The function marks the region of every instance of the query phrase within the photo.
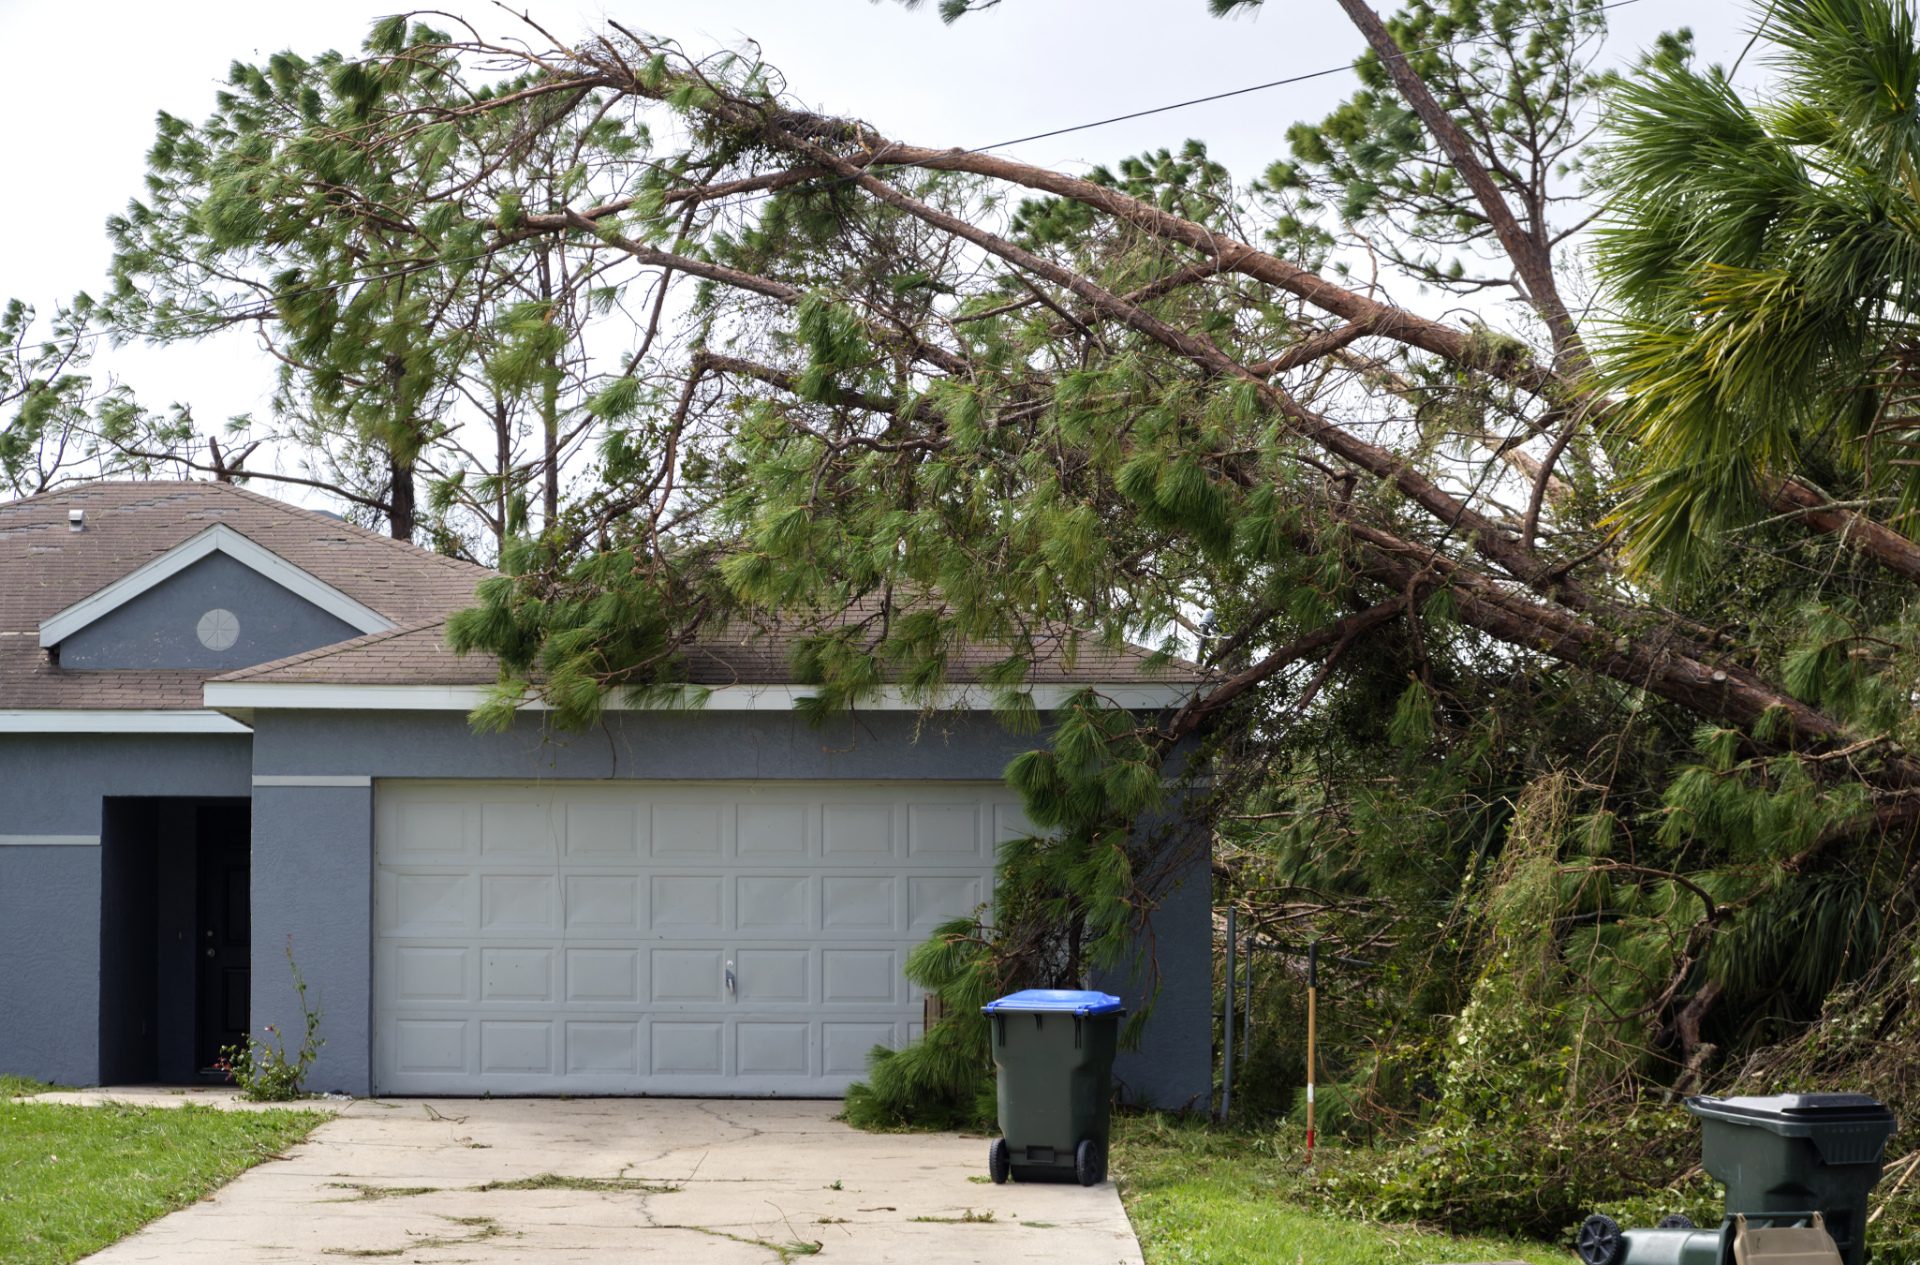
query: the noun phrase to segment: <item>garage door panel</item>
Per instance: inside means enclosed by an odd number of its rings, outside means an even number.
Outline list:
[[[983,879],[976,875],[911,876],[908,881],[908,929],[924,937],[940,924],[954,917],[972,913],[982,902]]]
[[[720,932],[725,925],[723,903],[723,879],[717,874],[697,875],[656,875],[651,880],[651,926],[654,930],[693,935],[710,935]]]
[[[813,951],[803,948],[779,949],[743,949],[738,952],[736,976],[737,1000],[743,1004],[764,1003],[808,1004],[811,1000],[809,983],[813,970]]]
[[[591,874],[576,874],[565,877],[566,925],[569,932],[640,932],[642,905],[640,897],[640,880],[637,875]]]
[[[688,949],[654,949],[651,954],[652,989],[651,1000],[658,1002],[721,1002],[723,983],[723,952],[719,949]]]
[[[736,807],[736,851],[740,857],[795,857],[808,855],[807,809],[803,803],[787,804],[743,804]]]
[[[823,1073],[857,1077],[866,1073],[868,1056],[874,1045],[891,1046],[895,1045],[895,1025],[891,1023],[830,1023],[822,1024]]]
[[[543,947],[495,947],[482,950],[481,1001],[486,1002],[538,1002],[551,1000],[554,994],[552,979],[553,951]]]
[[[736,1070],[741,1075],[777,1075],[806,1076],[810,1071],[811,1024],[802,1023],[741,1022],[735,1028]]]
[[[568,804],[566,820],[566,850],[569,858],[590,861],[600,858],[635,858],[640,855],[639,827],[640,815],[631,804]]]
[[[392,958],[392,995],[398,1000],[410,1002],[463,1002],[469,998],[467,964],[469,952],[465,946],[430,946],[409,944],[397,947]]]
[[[468,1021],[460,1019],[399,1019],[394,1022],[392,1046],[397,1070],[406,1073],[445,1074],[463,1074],[466,1070],[465,1047]]]
[[[895,881],[892,876],[870,875],[829,875],[822,879],[822,925],[824,929],[861,931],[890,930],[895,926]]]
[[[897,986],[905,986],[899,975],[898,954],[892,949],[827,949],[822,951],[822,1000],[827,1004],[847,1003],[867,1005],[895,1002]]]
[[[389,876],[392,898],[384,911],[391,915],[384,929],[398,935],[435,935],[472,929],[476,925],[475,894],[477,886],[473,875],[463,873],[396,873]]]
[[[569,948],[565,955],[566,999],[571,1002],[598,1002],[636,1004],[640,1001],[642,973],[639,950],[630,948]]]
[[[568,1073],[634,1075],[642,1071],[640,1060],[640,1024],[637,1020],[623,1021],[570,1021],[564,1026],[567,1047],[566,1066]]]
[[[481,815],[481,854],[489,858],[546,858],[558,854],[564,829],[564,817],[556,806],[550,803],[510,803],[483,803]]]
[[[483,1020],[480,1025],[480,1070],[482,1074],[512,1073],[550,1075],[553,1070],[553,1023],[548,1020]]]
[[[690,804],[656,803],[653,807],[652,855],[658,857],[718,857],[721,853],[721,807],[716,804]]]
[[[487,932],[548,932],[558,930],[557,915],[556,878],[550,874],[483,874],[480,879],[481,895],[481,930]]]
[[[745,875],[735,879],[736,927],[740,931],[781,933],[804,932],[810,929],[810,877],[805,875]]]
[[[651,1070],[655,1076],[718,1075],[722,1072],[722,1024],[718,1022],[655,1021],[650,1026],[652,1055]]]
[[[432,800],[404,802],[396,806],[391,837],[393,859],[432,862],[462,858],[475,854],[477,841],[469,830],[470,806],[464,803]]]
[[[867,860],[892,856],[892,806],[851,803],[829,803],[823,806],[823,855],[829,858]]]
[[[993,842],[1007,831],[1018,808],[1003,786],[918,783],[427,783],[380,781],[376,788],[375,1090],[386,1093],[626,1093],[835,1095],[864,1075],[873,1045],[896,1047],[919,1031],[920,993],[900,975],[908,950],[944,920],[973,911],[990,891]]]
[[[940,805],[914,804],[909,810],[909,853],[915,856],[964,857],[976,856],[980,852],[978,807],[971,805]]]

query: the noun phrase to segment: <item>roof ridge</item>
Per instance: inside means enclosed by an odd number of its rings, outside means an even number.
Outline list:
[[[245,498],[261,507],[319,520],[356,534],[367,542],[410,552],[423,561],[430,560],[451,569],[468,569],[488,575],[499,574],[495,570],[467,560],[452,557],[362,526],[330,513],[312,509],[275,498],[253,489],[214,480],[158,480],[104,479],[72,483],[0,504],[22,505],[66,497],[92,489],[151,489],[157,495],[167,495],[170,488],[184,492]]]
[[[443,615],[414,623],[362,635],[286,657],[236,670],[207,680],[227,682],[243,680],[258,674],[311,662],[374,645],[390,639],[423,631],[446,623],[451,616]]]
[[[176,485],[219,487],[230,493],[247,497],[265,506],[323,519],[384,546],[401,548],[421,556],[423,560],[431,560],[450,567],[469,568],[489,574],[498,574],[494,570],[466,560],[452,557],[353,523],[345,518],[295,505],[254,490],[234,485],[192,480],[175,481]]]

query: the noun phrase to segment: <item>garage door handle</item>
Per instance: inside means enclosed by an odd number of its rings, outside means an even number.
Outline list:
[[[729,999],[736,996],[736,979],[732,961],[728,961],[724,974],[725,986]]]

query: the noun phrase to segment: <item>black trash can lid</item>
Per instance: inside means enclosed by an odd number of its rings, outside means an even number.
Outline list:
[[[992,1001],[982,1008],[983,1014],[1012,1013],[1064,1013],[1078,1015],[1097,1015],[1122,1012],[1123,1003],[1119,997],[1095,991],[1032,989],[1014,993]]]
[[[1683,1100],[1686,1108],[1698,1117],[1764,1129],[1786,1137],[1810,1136],[1812,1130],[1821,1126],[1844,1124],[1883,1124],[1890,1134],[1896,1122],[1891,1110],[1870,1096],[1854,1093],[1816,1093],[1726,1098],[1695,1096]]]

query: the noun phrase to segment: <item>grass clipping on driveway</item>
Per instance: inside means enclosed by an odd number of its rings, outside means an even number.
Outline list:
[[[171,1109],[117,1105],[90,1107],[34,1103],[0,1096],[0,1260],[12,1265],[64,1265],[116,1241],[158,1216],[189,1205],[248,1168],[286,1149],[328,1118],[327,1114],[296,1110],[228,1111],[189,1104]]]
[[[1285,1134],[1261,1136],[1156,1114],[1115,1116],[1111,1168],[1148,1265],[1415,1265],[1426,1262],[1567,1262],[1566,1249],[1534,1242],[1442,1234],[1414,1227],[1343,1220],[1288,1201],[1303,1168],[1295,1140]]]

